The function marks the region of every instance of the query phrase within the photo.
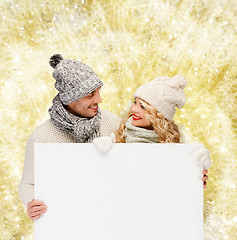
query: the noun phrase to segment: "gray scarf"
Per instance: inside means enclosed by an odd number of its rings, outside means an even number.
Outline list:
[[[61,130],[65,132],[66,132],[74,137],[75,142],[81,143],[85,143],[92,142],[94,138],[100,137],[99,126],[100,128],[101,112],[98,108],[98,111],[97,115],[91,118],[84,118],[76,116],[67,111],[63,105],[58,95],[57,94],[53,100],[53,104],[49,109],[48,111],[51,119],[56,126],[57,127]]]
[[[153,130],[149,130],[144,128],[132,126],[132,118],[130,117],[126,123],[125,126],[125,133],[126,143],[157,143],[158,141],[158,137],[157,133]]]

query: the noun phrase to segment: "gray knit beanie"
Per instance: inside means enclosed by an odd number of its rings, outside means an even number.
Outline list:
[[[176,111],[175,108],[176,107],[180,108],[184,106],[186,99],[183,89],[184,89],[187,83],[186,79],[180,75],[176,75],[171,78],[166,76],[162,76],[158,77],[150,82],[146,83],[142,85],[136,90],[134,94],[134,98],[138,97],[144,100],[152,106],[156,108],[156,110],[163,114],[165,118],[169,120],[173,120],[174,115]]]
[[[72,102],[76,101],[81,98],[87,95],[103,85],[103,83],[94,72],[90,67],[81,62],[68,59],[64,59],[60,54],[56,54],[52,56],[51,55],[49,63],[54,69],[52,76],[56,79],[55,88],[59,91],[59,95],[60,99],[65,106]]]

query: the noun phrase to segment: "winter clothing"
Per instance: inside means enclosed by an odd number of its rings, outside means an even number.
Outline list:
[[[211,165],[211,160],[209,154],[209,150],[204,148],[200,149],[200,148],[196,150],[195,150],[193,154],[195,155],[196,163],[199,165],[203,167],[203,169],[208,169]]]
[[[75,140],[75,142],[84,143],[88,142],[92,142],[93,139],[100,136],[99,128],[100,124],[101,116],[101,112],[99,109],[97,114],[93,117],[89,119],[87,118],[83,118],[76,116],[65,109],[59,97],[59,95],[57,95],[53,100],[53,104],[51,108],[50,107],[49,112],[51,119],[56,126],[61,130],[73,136]]]
[[[152,81],[149,82],[142,85],[136,90],[134,94],[134,98],[137,97],[142,99],[157,109],[161,113],[163,114],[165,118],[169,120],[173,120],[174,115],[176,111],[175,108],[176,107],[180,108],[183,107],[186,101],[186,98],[183,90],[187,83],[184,77],[179,75],[175,75],[174,77],[170,78],[166,76],[162,76],[158,77]]]
[[[96,149],[100,152],[105,153],[109,151],[112,146],[112,143],[115,143],[115,139],[114,139],[115,137],[113,133],[112,133],[110,137],[107,136],[96,138],[93,140],[93,143]]]
[[[144,128],[132,126],[132,118],[130,117],[126,123],[125,126],[125,131],[126,143],[157,143],[158,141],[158,137],[157,133],[153,130],[149,130]]]
[[[59,97],[64,105],[68,105],[70,103],[82,98],[95,90],[103,85],[103,83],[94,72],[92,69],[83,63],[69,59],[65,59],[59,54],[54,54],[50,59],[49,63],[54,69],[53,76],[56,80],[55,87],[59,92]]]

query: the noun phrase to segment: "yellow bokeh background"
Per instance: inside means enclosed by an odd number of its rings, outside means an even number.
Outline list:
[[[56,95],[52,70],[48,63],[49,57],[56,53],[61,53],[63,57],[82,61],[91,67],[104,83],[101,108],[107,109],[122,117],[129,108],[134,92],[138,86],[159,76],[172,76],[179,74],[184,75],[188,82],[185,92],[187,99],[186,105],[176,113],[175,119],[176,123],[185,125],[188,136],[194,141],[201,143],[209,149],[212,163],[209,173],[208,187],[205,192],[204,211],[204,239],[209,240],[237,240],[237,171],[236,152],[237,147],[236,128],[237,47],[237,5],[235,0],[200,0],[196,1],[184,0],[126,0],[114,1],[110,0],[90,1],[84,0],[79,1],[71,0],[46,1],[6,0],[0,2],[0,39],[0,95],[1,141],[0,176],[0,240],[19,239],[33,239],[33,223],[28,219],[26,210],[19,197],[18,188],[24,162],[25,145],[29,136],[37,126],[49,117],[47,110],[51,105],[52,98]]]

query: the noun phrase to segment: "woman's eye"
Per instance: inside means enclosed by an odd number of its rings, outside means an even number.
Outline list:
[[[136,104],[136,101],[134,100],[133,99],[133,103]]]
[[[144,109],[146,108],[142,105],[140,105],[142,109]]]

